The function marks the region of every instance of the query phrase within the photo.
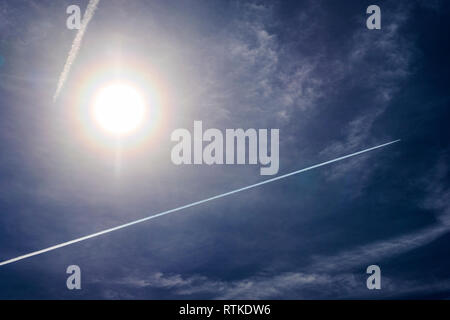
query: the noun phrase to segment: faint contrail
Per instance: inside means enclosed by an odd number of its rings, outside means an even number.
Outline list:
[[[72,65],[76,58],[79,51],[82,40],[89,23],[93,16],[98,5],[100,0],[90,0],[82,20],[80,29],[78,31],[74,40],[66,62],[62,72],[59,78],[57,86],[55,93],[53,97],[53,101],[55,101],[59,95],[62,88],[69,74]]]
[[[401,140],[396,140],[373,147],[328,161],[324,162],[302,169],[276,177],[267,180],[218,195],[169,210],[131,222],[79,238],[69,241],[50,247],[24,255],[8,260],[0,262],[0,266],[6,265],[15,262],[34,256],[79,242],[105,234],[143,222],[152,219],[185,209],[234,194],[285,178],[323,166],[371,151],[376,149],[381,148],[400,141]]]

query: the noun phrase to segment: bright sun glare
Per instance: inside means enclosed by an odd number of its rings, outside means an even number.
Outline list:
[[[94,118],[101,128],[110,133],[118,135],[123,135],[128,134],[136,130],[143,122],[145,114],[145,104],[144,99],[140,93],[134,87],[124,84],[118,83],[107,86],[100,90],[94,101]]]

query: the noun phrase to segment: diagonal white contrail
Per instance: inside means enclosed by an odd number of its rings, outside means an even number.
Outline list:
[[[59,78],[53,100],[56,101],[69,74],[72,65],[76,58],[78,53],[85,33],[87,29],[89,23],[93,16],[98,5],[101,0],[90,0],[88,4],[87,8],[84,14],[80,29],[78,31],[74,40],[63,70]]]
[[[267,180],[218,195],[169,210],[131,222],[79,238],[69,241],[50,247],[24,255],[8,260],[0,262],[0,266],[6,265],[15,262],[34,256],[73,244],[79,242],[105,234],[121,229],[137,224],[178,211],[192,207],[214,200],[221,198],[247,190],[282,179],[307,171],[323,166],[349,158],[355,156],[380,148],[387,146],[400,141],[401,140],[396,140],[373,147],[324,162],[302,169],[276,177]]]

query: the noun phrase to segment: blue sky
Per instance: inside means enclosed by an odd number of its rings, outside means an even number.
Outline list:
[[[76,32],[66,28],[66,6],[77,3],[84,11],[89,1],[1,1],[0,6],[0,211],[0,260],[4,260],[261,181],[259,166],[174,166],[170,160],[170,133],[177,128],[192,128],[194,120],[202,120],[205,128],[280,128],[280,175],[395,139],[402,139],[401,143],[370,153],[54,251],[0,268],[0,299],[227,299],[450,298],[449,128],[449,4],[445,1],[378,1],[382,14],[382,30],[367,30],[365,10],[373,1],[139,1],[102,0],[85,34],[81,48],[58,100],[53,102],[52,97]],[[80,104],[80,90],[92,70],[119,57],[123,66],[135,64],[164,90],[166,99],[158,132],[148,136],[137,151],[124,150],[120,174],[115,173],[114,150],[80,134],[83,129],[74,119]],[[81,266],[83,290],[70,292],[66,287],[66,267],[73,264]],[[382,290],[367,290],[365,269],[373,263],[382,267]]]

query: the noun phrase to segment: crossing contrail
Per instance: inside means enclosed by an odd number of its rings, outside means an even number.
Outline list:
[[[185,209],[192,207],[214,200],[238,193],[247,190],[282,179],[311,170],[320,167],[336,162],[355,156],[380,148],[399,142],[401,140],[396,140],[373,147],[324,162],[305,168],[282,175],[231,191],[198,201],[179,207],[165,211],[137,220],[121,225],[95,233],[69,241],[23,255],[6,261],[0,262],[0,266],[6,265],[31,257],[51,251],[76,243],[105,234],[121,229],[159,217]]]
[[[63,70],[59,78],[57,86],[55,93],[53,97],[53,102],[57,99],[60,93],[69,74],[71,67],[77,56],[85,33],[87,29],[89,23],[93,16],[98,5],[101,0],[90,0],[88,4],[87,8],[84,14],[80,29],[78,31],[74,40]]]

